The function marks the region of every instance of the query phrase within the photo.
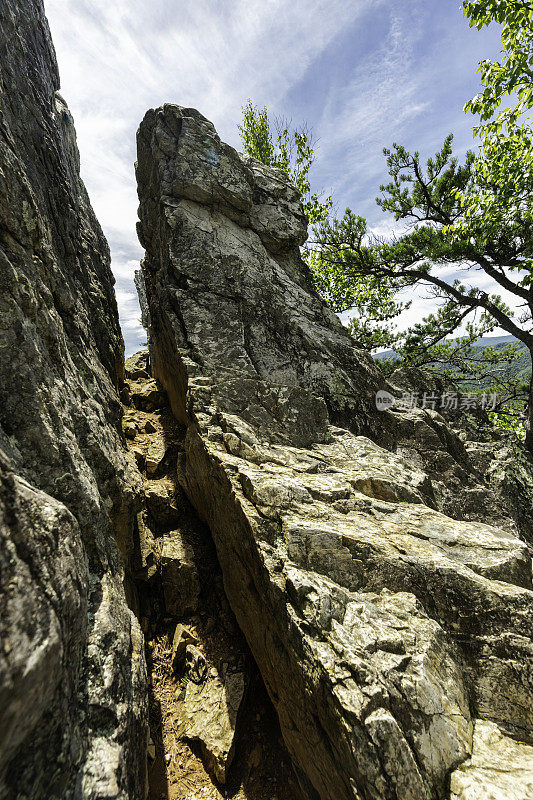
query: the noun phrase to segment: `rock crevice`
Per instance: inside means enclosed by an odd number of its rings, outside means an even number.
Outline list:
[[[124,413],[124,430],[142,475],[145,507],[139,516],[134,566],[138,603],[137,610],[146,639],[150,679],[149,800],[168,796],[171,800],[233,797],[237,800],[298,800],[300,796],[286,750],[279,741],[279,729],[252,658],[225,597],[219,564],[209,532],[190,506],[176,478],[177,457],[182,453],[185,430],[173,417],[164,391],[150,376],[147,352],[140,352],[125,362],[130,401]]]
[[[74,122],[60,91],[56,60],[41,0],[2,0],[0,15],[0,800],[52,798],[86,800],[144,800],[187,790],[188,798],[229,795],[238,800],[295,800],[515,800],[532,799],[533,681],[531,538],[531,467],[518,446],[469,438],[464,424],[431,411],[376,410],[375,395],[380,388],[398,394],[316,293],[299,249],[308,234],[299,195],[284,173],[239,154],[220,140],[212,124],[196,110],[169,105],[148,112],[138,131],[139,237],[146,253],[137,281],[151,348],[125,363],[108,248],[81,180]]]
[[[475,718],[491,719],[509,734],[530,741],[532,734],[531,565],[526,545],[518,537],[512,516],[499,508],[497,527],[489,523],[498,499],[473,466],[459,437],[437,412],[377,412],[374,392],[387,386],[376,368],[315,293],[298,249],[306,234],[297,194],[282,174],[241,156],[219,140],[211,124],[196,111],[168,105],[148,112],[138,132],[139,236],[146,250],[143,271],[150,317],[150,345],[154,374],[167,389],[175,415],[188,427],[178,465],[180,483],[213,535],[229,601],[277,710],[283,735],[305,791],[322,800],[424,800],[445,797],[451,773],[472,755]],[[478,505],[461,514],[461,500],[477,491]],[[450,481],[434,480],[441,467]]]

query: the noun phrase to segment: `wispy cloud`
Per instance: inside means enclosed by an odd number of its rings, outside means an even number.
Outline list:
[[[44,0],[58,56],[63,93],[75,118],[84,181],[111,248],[120,314],[128,352],[132,352],[145,337],[138,325],[139,314],[132,279],[142,253],[135,234],[137,200],[134,176],[135,131],[146,110],[168,101],[195,107],[213,121],[221,137],[238,147],[236,124],[247,96],[281,114],[308,120],[320,139],[317,183],[333,190],[340,204],[374,215],[372,226],[380,226],[372,205],[383,170],[381,148],[397,136],[431,145],[447,133],[451,118],[439,112],[450,103],[457,118],[471,87],[464,85],[466,72],[472,75],[477,51],[464,43],[477,41],[480,58],[495,36],[470,31],[460,17],[459,5],[421,0],[311,0],[150,0]],[[458,145],[464,148],[469,125],[463,120],[464,135]]]
[[[146,110],[168,101],[193,106],[213,120],[222,137],[238,145],[235,122],[240,118],[240,107],[247,97],[259,98],[269,106],[279,106],[284,95],[346,24],[352,24],[371,4],[371,0],[358,0],[349,4],[336,0],[325,5],[319,0],[306,0],[297,4],[279,0],[242,0],[222,2],[215,0],[194,0],[180,3],[162,0],[46,0],[46,8],[58,56],[63,92],[75,119],[84,178],[94,207],[111,245],[114,273],[123,280],[131,280],[142,251],[137,244],[135,230],[137,201],[133,169],[135,154],[135,131]],[[136,346],[134,319],[138,312],[129,294],[117,297],[128,351]]]
[[[375,48],[356,64],[344,86],[335,86],[326,105],[319,127],[324,162],[330,166],[330,177],[337,182],[337,190],[343,193],[353,180],[364,181],[376,175],[376,160],[381,157],[381,149],[394,133],[402,130],[408,121],[421,115],[431,100],[421,91],[426,80],[423,70],[416,69],[416,45],[423,35],[422,4],[418,2],[402,5],[386,3],[382,23],[384,37]],[[339,180],[332,167],[340,161],[343,165],[343,177]]]

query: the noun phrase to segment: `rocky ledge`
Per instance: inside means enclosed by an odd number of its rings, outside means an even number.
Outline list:
[[[41,0],[2,0],[0,11],[0,798],[144,798],[147,710],[144,646],[139,624],[127,604],[123,581],[132,546],[140,481],[127,457],[121,433],[121,408],[117,393],[123,377],[123,349],[107,245],[79,175],[79,157],[72,117],[60,94],[56,60]]]
[[[154,375],[167,389],[175,416],[188,428],[178,466],[180,483],[214,538],[228,598],[277,711],[285,741],[307,796],[324,800],[425,800],[450,796],[463,799],[508,798],[509,781],[517,797],[531,797],[530,743],[533,739],[532,622],[531,560],[511,514],[468,456],[463,443],[437,412],[377,412],[373,394],[386,386],[377,369],[315,293],[298,248],[306,237],[305,222],[296,192],[283,173],[241,156],[220,140],[211,124],[195,110],[168,105],[148,112],[138,132],[139,237],[147,253],[142,266],[150,319],[149,338]],[[439,465],[450,479],[438,478]]]
[[[531,569],[533,468],[518,445],[474,440],[463,424],[427,410],[378,412],[374,400],[380,388],[399,395],[317,295],[299,249],[307,234],[300,198],[283,173],[235,153],[197,111],[170,105],[147,113],[138,134],[139,235],[147,253],[138,277],[151,349],[124,364],[109,252],[81,180],[74,124],[59,90],[59,79],[42,0],[2,0],[0,21],[0,800],[146,800],[162,796],[356,800],[533,800],[533,598]]]

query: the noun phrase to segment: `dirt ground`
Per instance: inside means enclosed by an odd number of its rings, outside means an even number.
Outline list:
[[[192,547],[201,588],[197,611],[187,618],[170,617],[166,610],[161,578],[161,544],[168,529],[145,511],[144,522],[152,537],[153,556],[151,572],[144,567],[135,579],[137,609],[145,635],[147,660],[151,682],[150,701],[149,800],[219,800],[226,797],[235,800],[304,800],[295,777],[287,751],[282,740],[276,713],[269,699],[256,666],[227,601],[215,548],[208,529],[201,522],[179,486],[176,473],[176,464],[185,431],[174,419],[164,392],[147,376],[128,381],[131,398],[126,404],[123,424],[129,446],[141,472],[145,489],[163,484],[171,487],[172,503],[178,514],[171,527],[178,528]],[[209,665],[219,672],[223,663],[234,663],[246,674],[248,684],[236,728],[235,753],[225,786],[218,785],[205,769],[198,746],[183,739],[179,732],[179,713],[185,690],[184,678],[172,671],[170,646],[177,623],[183,623],[196,638],[198,647]],[[151,470],[147,466],[153,451],[160,464]]]
[[[235,758],[229,773],[229,780],[225,787],[216,784],[205,770],[198,749],[181,739],[178,732],[181,683],[169,670],[170,650],[170,638],[163,636],[148,645],[152,669],[152,688],[150,700],[150,730],[157,757],[149,763],[150,794],[148,800],[220,800],[225,797],[234,800],[303,800],[282,739],[276,715],[257,672],[253,675],[247,694],[242,717],[239,721]]]

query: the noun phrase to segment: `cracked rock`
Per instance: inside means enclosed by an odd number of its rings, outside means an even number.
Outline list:
[[[238,718],[245,691],[245,674],[240,672],[226,672],[222,678],[215,669],[203,682],[187,682],[185,696],[180,709],[180,732],[185,738],[199,742],[206,766],[217,781],[224,784],[234,756],[235,737]]]
[[[197,610],[200,584],[193,551],[180,530],[175,530],[164,534],[161,556],[161,564],[162,582],[166,608],[168,613],[176,617],[182,617],[193,613]]]
[[[317,294],[299,249],[304,237],[300,199],[284,174],[240,155],[220,141],[211,123],[195,110],[169,105],[147,112],[138,132],[139,237],[147,253],[142,265],[151,322],[149,338],[153,374],[167,390],[174,414],[188,428],[177,471],[182,488],[213,534],[228,600],[256,661],[279,718],[283,736],[305,792],[321,800],[422,800],[444,797],[449,776],[471,757],[477,714],[520,739],[533,739],[533,598],[530,557],[509,510],[471,467],[464,443],[437,412],[375,409],[376,390],[396,391]]]

